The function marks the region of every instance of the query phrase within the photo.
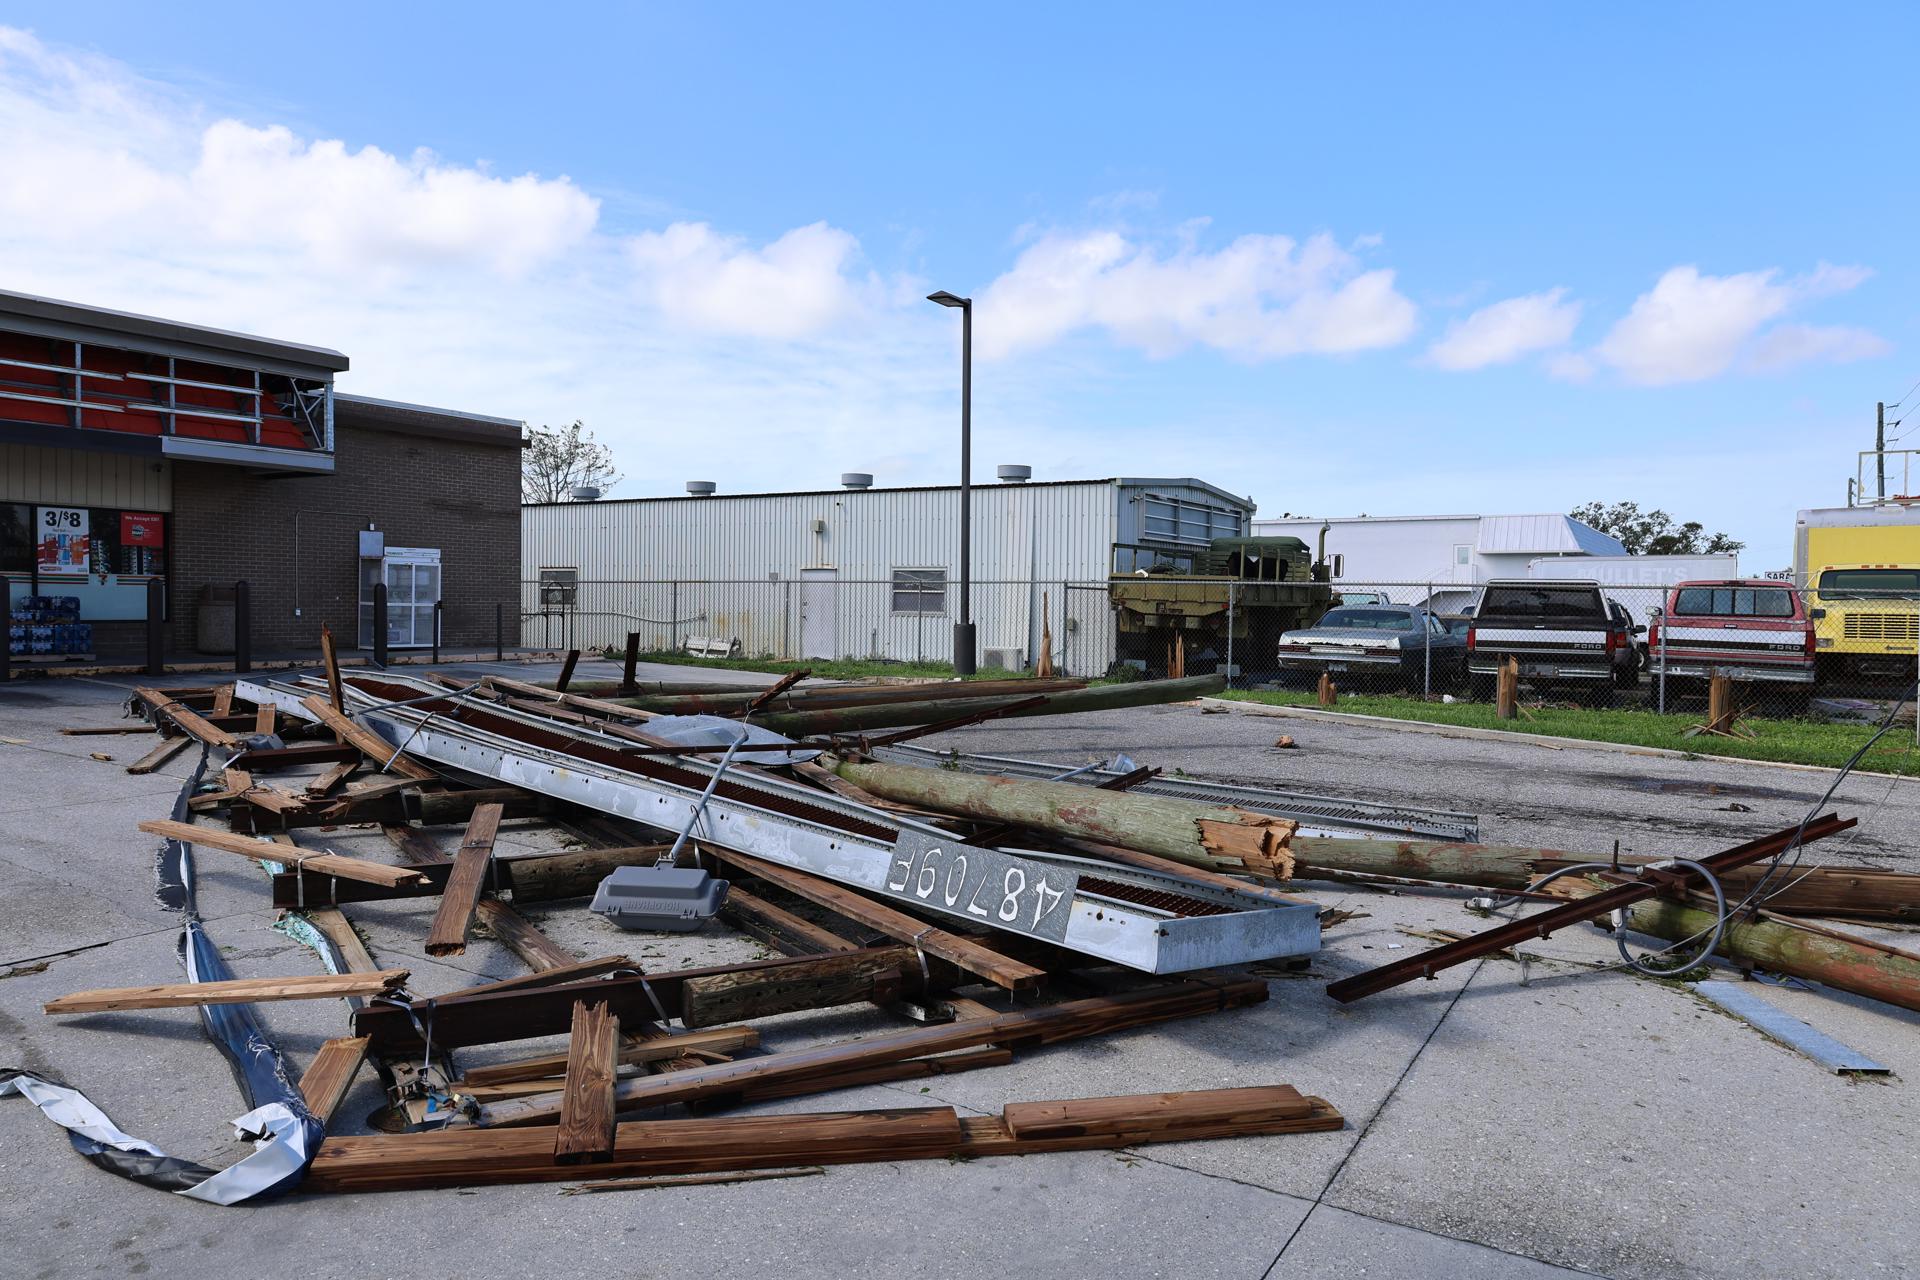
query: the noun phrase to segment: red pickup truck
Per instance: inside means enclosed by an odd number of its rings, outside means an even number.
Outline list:
[[[1783,582],[1760,580],[1683,581],[1669,591],[1661,617],[1656,619],[1648,637],[1650,669],[1657,675],[1663,668],[1669,681],[1705,682],[1718,670],[1732,680],[1781,685],[1781,695],[1803,710],[1815,680],[1816,633],[1798,589]]]

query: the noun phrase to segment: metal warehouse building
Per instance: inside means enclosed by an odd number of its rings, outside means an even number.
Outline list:
[[[848,474],[838,489],[739,495],[714,494],[695,481],[688,496],[529,505],[523,510],[524,643],[586,647],[620,644],[634,630],[648,649],[683,648],[690,639],[711,640],[752,656],[946,659],[958,610],[959,486],[871,488],[869,476]],[[1196,478],[1122,478],[1029,482],[1025,467],[1001,467],[1001,484],[973,488],[973,608],[983,665],[1023,668],[1038,655],[1044,609],[1050,617],[1056,663],[1078,673],[1099,672],[1112,660],[1113,636],[1104,587],[1110,574],[1220,537],[1245,536],[1255,503]]]

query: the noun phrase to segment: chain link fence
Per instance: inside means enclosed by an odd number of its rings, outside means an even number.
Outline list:
[[[1830,572],[1810,586],[1790,581],[1687,587],[1535,581],[1514,583],[1244,581],[1145,574],[1081,582],[985,581],[971,584],[981,669],[1032,670],[1045,647],[1058,673],[1091,678],[1143,678],[1220,673],[1238,690],[1319,694],[1323,676],[1333,697],[1490,702],[1503,665],[1516,669],[1521,706],[1570,706],[1706,718],[1714,710],[1741,719],[1873,719],[1920,678],[1920,570]],[[846,580],[827,569],[795,579],[579,581],[553,578],[523,584],[519,642],[542,648],[618,649],[636,632],[644,652],[737,659],[861,661],[928,673],[950,665],[960,586],[936,571],[901,571],[888,580]]]

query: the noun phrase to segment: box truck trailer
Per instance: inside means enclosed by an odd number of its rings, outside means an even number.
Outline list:
[[[1816,644],[1823,680],[1830,675],[1913,676],[1920,646],[1920,502],[1892,502],[1880,505],[1802,510],[1797,514],[1795,542],[1795,578],[1804,585],[1805,603],[1817,629]]]

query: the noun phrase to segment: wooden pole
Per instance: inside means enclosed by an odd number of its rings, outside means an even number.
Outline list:
[[[1053,642],[1050,624],[1050,608],[1048,592],[1042,592],[1042,625],[1040,641],[1040,651],[1034,669],[1035,676],[1042,679],[1051,678],[1054,674],[1054,666],[1052,658]]]
[[[1504,720],[1514,719],[1517,715],[1518,697],[1518,660],[1510,657],[1499,667],[1496,682],[1496,718]]]
[[[554,686],[557,691],[565,692],[567,689],[580,656],[580,650],[574,649],[568,651]]]
[[[1329,673],[1322,672],[1319,677],[1317,688],[1317,695],[1318,705],[1323,708],[1329,708],[1336,705],[1338,696],[1337,688]]]
[[[1128,848],[1211,869],[1283,878],[1292,874],[1294,859],[1289,847],[1295,823],[1238,809],[1175,798],[1105,790],[1067,782],[1017,780],[901,765],[836,761],[833,766],[839,776],[879,796],[924,808],[988,821],[1006,822]]]
[[[627,633],[622,679],[618,687],[621,694],[630,696],[637,691],[636,675],[639,651],[640,635],[636,632]]]
[[[1008,711],[1018,703],[1034,701],[1032,697],[977,698],[955,697],[938,700],[830,710],[766,713],[755,717],[755,724],[789,736],[856,732],[889,727],[929,724],[970,715],[1004,711],[1009,717],[1062,714],[1180,702],[1217,693],[1225,688],[1225,678],[1217,674],[1176,680],[1149,681],[1082,688],[1041,694],[1035,705]]]
[[[1731,682],[1721,670],[1715,669],[1710,677],[1709,686],[1708,719],[1706,730],[1715,733],[1726,733],[1731,730],[1734,713]]]

